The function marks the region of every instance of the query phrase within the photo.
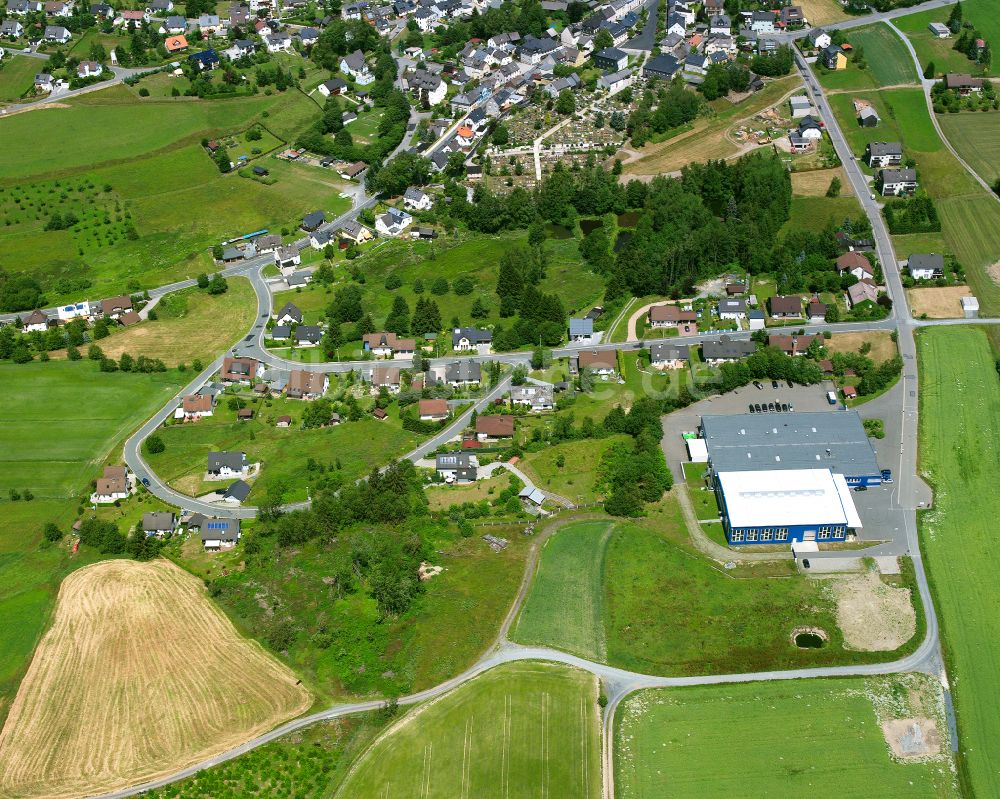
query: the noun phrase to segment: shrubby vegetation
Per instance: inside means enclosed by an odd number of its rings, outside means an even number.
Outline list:
[[[912,197],[892,200],[884,205],[883,212],[890,234],[902,234],[936,232],[941,232],[941,224],[933,201],[926,193],[920,193]]]

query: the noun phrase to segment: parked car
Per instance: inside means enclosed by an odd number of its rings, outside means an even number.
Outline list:
[[[758,390],[763,390],[763,386],[760,381],[755,380],[754,379],[753,384]]]
[[[778,388],[778,384],[777,380],[772,380],[771,383],[773,389],[777,389]]]
[[[890,469],[882,469],[881,474],[882,482],[888,484],[892,484],[893,482],[892,474]]]
[[[863,492],[867,491],[867,486],[863,485],[859,485],[852,488],[856,492]]]
[[[150,485],[150,481],[147,477],[142,479],[142,484],[147,487],[151,486]]]
[[[789,405],[785,403],[781,403],[781,408],[782,412],[788,412],[789,410]]]
[[[789,380],[786,381],[789,388],[793,388],[795,386],[794,385],[793,381],[789,379]]]
[[[762,406],[759,404],[755,404],[754,407],[757,413],[758,412],[762,412],[762,410],[766,410],[766,408],[762,409]]]
[[[754,406],[755,405],[751,404],[749,406],[749,411],[750,413],[754,413],[755,411]]]

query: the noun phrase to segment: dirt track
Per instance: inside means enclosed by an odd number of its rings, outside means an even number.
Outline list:
[[[0,797],[67,797],[99,793],[173,771],[230,748],[308,709],[312,698],[290,671],[255,644],[240,637],[225,616],[208,601],[200,581],[165,560],[143,563],[113,559],[73,572],[62,584],[52,626],[41,641],[0,734]]]

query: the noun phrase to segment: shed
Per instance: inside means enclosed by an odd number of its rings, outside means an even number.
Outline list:
[[[974,319],[979,317],[979,304],[978,299],[974,296],[965,296],[961,298],[961,304],[963,311],[964,318],[969,319]]]
[[[708,452],[706,443],[703,438],[686,438],[685,441],[689,456],[690,461],[696,463],[708,463]]]

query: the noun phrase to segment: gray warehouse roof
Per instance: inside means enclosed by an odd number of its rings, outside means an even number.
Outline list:
[[[702,416],[702,426],[712,468],[717,472],[733,471],[826,468],[849,477],[880,474],[876,456],[857,411],[829,411],[825,412],[774,414],[743,414],[724,416]]]

